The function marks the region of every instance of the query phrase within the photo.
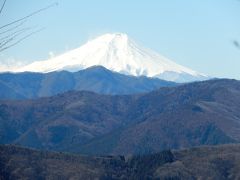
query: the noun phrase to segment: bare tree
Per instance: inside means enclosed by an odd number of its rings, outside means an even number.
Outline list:
[[[43,8],[37,10],[25,16],[0,26],[0,52],[1,52],[20,43],[21,42],[34,34],[35,34],[43,30],[45,28],[31,27],[26,27],[25,24],[30,18],[39,13],[44,11],[57,5],[58,3],[55,2],[55,3],[49,5]],[[0,7],[0,17],[1,15],[7,2],[7,0],[3,0],[3,1]]]

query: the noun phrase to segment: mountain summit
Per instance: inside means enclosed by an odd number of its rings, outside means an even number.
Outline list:
[[[80,47],[45,61],[38,61],[21,68],[16,71],[21,72],[25,71],[38,72],[49,72],[63,70],[72,71],[76,71],[97,65],[101,65],[110,70],[118,72],[129,75],[138,76],[158,77],[158,78],[172,81],[183,82],[199,80],[206,78],[205,76],[185,67],[179,65],[155,52],[140,46],[125,34],[121,33],[114,33],[112,34],[106,34],[87,42],[87,43]]]

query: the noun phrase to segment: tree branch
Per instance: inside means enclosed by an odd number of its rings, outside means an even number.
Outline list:
[[[1,14],[6,2],[6,0],[4,0],[3,4],[2,5],[0,10],[0,14]]]
[[[0,52],[1,52],[18,44],[29,37],[45,29],[46,28],[42,28],[38,30],[30,33],[20,39],[13,43],[8,46],[4,47],[2,47],[0,48]]]
[[[19,35],[27,31],[33,29],[29,27],[27,28],[20,29],[12,33],[1,38],[0,39],[0,46],[3,41],[4,43],[4,40],[14,36],[15,35]]]
[[[39,13],[48,9],[57,5],[59,4],[55,2],[55,3],[52,4],[48,6],[38,10],[26,16],[11,22],[0,27],[0,29],[2,29],[9,26],[21,21],[25,20]]]
[[[22,27],[25,22],[30,18],[41,12],[58,5],[57,1],[43,8],[37,10],[21,18],[15,20],[4,25],[0,26],[0,52],[4,51],[5,50],[18,44],[29,37],[43,30],[45,28],[38,29],[35,31],[34,32],[35,27],[29,28],[30,27],[24,28]],[[7,0],[3,0],[2,6],[1,4],[0,6],[0,15],[3,10]]]
[[[27,20],[23,21],[17,25],[2,32],[0,32],[0,35],[7,33],[16,29],[24,24]]]

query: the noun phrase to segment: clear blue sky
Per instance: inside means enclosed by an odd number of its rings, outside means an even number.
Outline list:
[[[44,31],[34,35],[29,38],[22,43],[0,54],[0,63],[19,61],[28,62],[47,59],[50,51],[59,54],[65,52],[66,50],[75,48],[81,45],[89,39],[107,32],[124,32],[141,44],[156,51],[180,64],[211,76],[224,77],[240,79],[240,48],[235,47],[232,42],[236,40],[240,42],[240,0],[136,0],[123,0],[119,1],[107,0],[57,0],[59,5],[33,17],[27,22],[26,26],[32,26],[47,27]],[[0,24],[2,25],[15,19],[26,15],[33,11],[46,6],[56,1],[48,0],[8,0],[6,4],[5,8],[0,17]]]

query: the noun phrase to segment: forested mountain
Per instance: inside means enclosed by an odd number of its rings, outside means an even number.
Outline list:
[[[42,98],[34,100],[8,101],[0,101],[0,129],[1,133],[0,142],[19,144],[32,147],[89,154],[143,154],[155,152],[166,149],[189,147],[203,145],[234,143],[240,141],[240,82],[235,80],[220,79],[201,82],[197,82],[174,87],[165,87],[149,93],[134,95],[102,95],[85,91],[79,92],[73,91],[47,98]]]
[[[31,72],[17,73],[0,73],[0,99],[26,99],[42,97],[50,96],[65,92],[72,90],[85,90],[99,93],[104,94],[130,94],[148,92],[152,90],[155,90],[161,87],[172,86],[178,85],[176,83],[167,81],[161,80],[157,78],[148,78],[143,76],[139,77],[124,75],[119,73],[113,72],[101,66],[95,66],[87,69],[76,72],[61,71],[57,71],[49,73],[35,73]]]
[[[150,154],[142,156],[131,156],[127,157],[121,156],[88,156],[42,151],[13,146],[0,146],[0,179],[4,180],[9,179],[92,179],[177,179],[185,179],[189,180],[200,179],[216,179],[220,180],[231,179],[240,179],[240,145],[225,145],[223,146],[207,146],[177,151],[164,151],[154,154]]]

